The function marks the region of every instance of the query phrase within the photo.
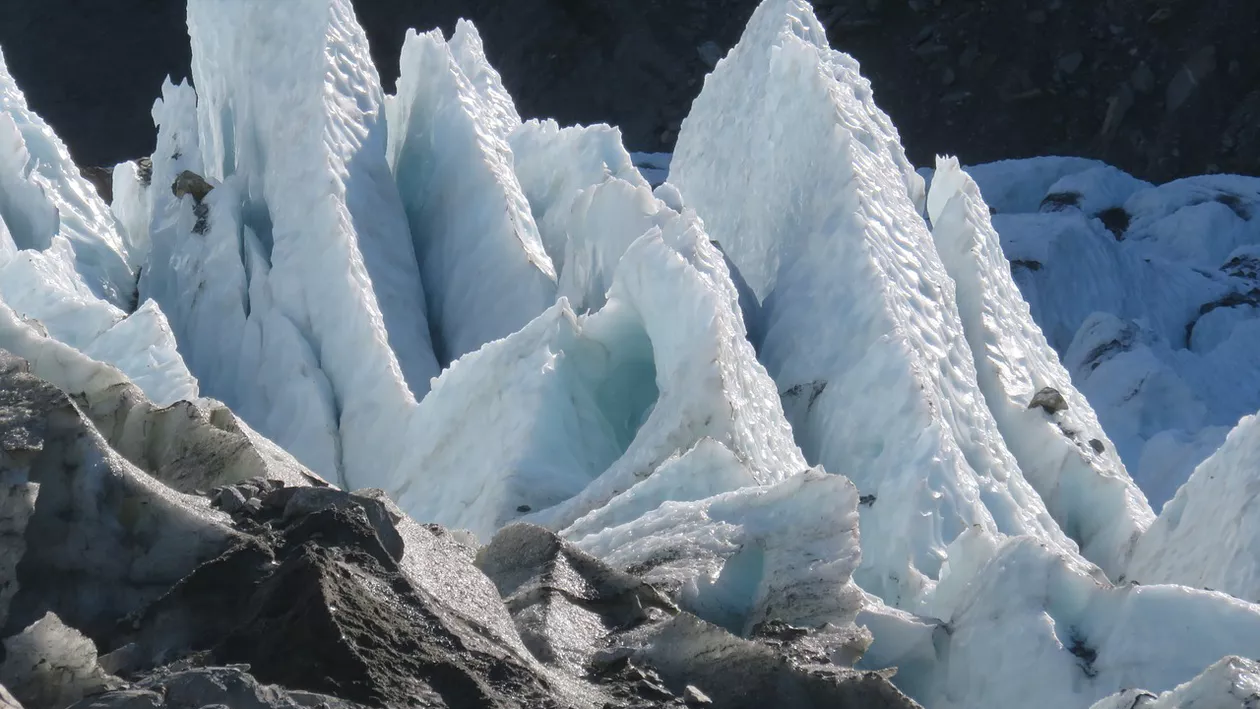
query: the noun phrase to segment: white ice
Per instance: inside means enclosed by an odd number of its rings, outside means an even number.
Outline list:
[[[518,330],[554,302],[557,276],[515,172],[508,136],[520,121],[494,70],[485,61],[475,29],[463,22],[448,45],[439,29],[422,35],[409,31],[402,50],[397,95],[389,102],[389,160],[403,201],[421,271],[437,358],[443,365]]]
[[[1256,511],[1256,499],[1260,492],[1260,417],[1253,415],[1244,418],[1228,436],[1222,446],[1199,466],[1163,509],[1158,518],[1140,541],[1128,569],[1127,578],[1144,584],[1171,583],[1220,591],[1251,602],[1260,602],[1260,566],[1256,552],[1260,545],[1260,516]]]
[[[1112,579],[1122,576],[1134,545],[1154,516],[1143,494],[1133,482],[1085,397],[1073,386],[1070,376],[1034,321],[1015,284],[978,186],[959,166],[955,158],[939,158],[927,202],[933,238],[946,269],[955,282],[959,312],[975,363],[979,386],[1008,447],[1060,526],[1078,543],[1084,556],[1102,567]],[[1048,386],[1063,398],[1066,409],[1052,412],[1030,404],[1036,394]]]
[[[1260,665],[1254,661],[1236,656],[1231,656],[1222,659],[1191,680],[1157,696],[1143,689],[1128,689],[1101,700],[1093,705],[1090,709],[1250,709],[1260,697]]]
[[[862,586],[897,608],[927,609],[950,542],[975,525],[988,534],[1034,534],[1060,550],[1074,549],[1019,470],[979,392],[974,364],[955,303],[954,287],[918,214],[923,182],[907,162],[890,121],[873,103],[870,87],[851,58],[827,47],[824,32],[807,5],[799,0],[771,0],[758,7],[743,38],[711,74],[682,127],[669,178],[761,300],[759,354],[778,386],[790,421],[808,460],[853,480],[862,496],[863,564],[856,577]]]
[[[134,262],[129,263],[115,220],[108,207],[74,165],[64,144],[41,118],[30,110],[0,54],[0,214],[18,248],[42,251],[49,249],[58,237],[65,241],[70,263],[82,285],[95,296],[118,308],[134,307]]]

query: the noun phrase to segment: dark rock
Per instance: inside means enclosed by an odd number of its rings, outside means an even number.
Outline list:
[[[1238,278],[1253,280],[1260,280],[1260,253],[1254,254],[1243,254],[1232,258],[1223,265],[1221,270],[1228,275]]]
[[[200,204],[204,198],[213,188],[203,177],[189,170],[183,170],[176,178],[172,185],[172,192],[177,198],[188,194],[192,195],[196,203]]]
[[[1205,315],[1219,308],[1232,308],[1237,307],[1260,308],[1260,288],[1254,288],[1247,292],[1233,291],[1218,299],[1200,306],[1198,316],[1189,322],[1186,327],[1186,339],[1187,347],[1191,343],[1194,329],[1200,319]]]
[[[1056,192],[1047,194],[1042,200],[1039,209],[1043,212],[1060,211],[1069,208],[1079,207],[1082,197],[1079,193],[1073,192]]]
[[[142,157],[136,161],[137,169],[137,176],[142,186],[148,187],[151,183],[153,167],[151,157]]]
[[[478,555],[478,565],[496,583],[527,643],[546,664],[565,672],[585,671],[614,696],[648,698],[685,697],[688,686],[711,698],[714,705],[736,709],[772,706],[800,708],[842,706],[883,707],[913,707],[918,706],[895,690],[885,677],[815,660],[810,653],[796,650],[795,645],[807,646],[813,632],[773,621],[759,627],[760,638],[745,639],[675,608],[661,594],[627,573],[620,572],[572,547],[545,529],[517,523],[501,530]]]
[[[246,505],[246,497],[235,487],[226,487],[221,490],[211,503],[228,514],[233,514],[238,512]]]
[[[1094,451],[1099,454],[1103,454],[1106,449],[1105,444],[1099,439],[1090,439],[1089,444]]]
[[[1059,58],[1056,64],[1059,70],[1066,74],[1074,74],[1084,61],[1084,56],[1080,51],[1076,51],[1064,55]]]
[[[300,706],[315,709],[367,709],[365,705],[325,695],[286,689],[278,686],[261,684],[242,667],[210,667],[168,672],[160,672],[146,678],[131,689],[106,692],[74,704],[70,709],[209,709],[216,706],[223,706],[232,709],[295,709]]]
[[[196,219],[192,228],[192,232],[199,235],[204,235],[208,233],[210,228],[210,219],[209,221],[210,212],[209,205],[198,201],[193,208],[193,213]]]
[[[1136,92],[1143,94],[1148,94],[1154,90],[1155,84],[1155,77],[1149,65],[1144,60],[1135,68],[1130,77],[1130,83]]]
[[[1165,97],[1165,103],[1166,111],[1170,113],[1181,107],[1204,81],[1216,68],[1216,50],[1214,46],[1209,45],[1199,49],[1185,61],[1174,75],[1168,86]]]
[[[1122,241],[1131,221],[1131,217],[1127,211],[1121,206],[1117,206],[1108,208],[1098,213],[1096,217],[1101,220],[1105,228],[1113,234],[1117,241]]]
[[[91,183],[96,190],[98,194],[107,204],[112,203],[113,199],[113,172],[111,168],[103,167],[85,167],[80,169],[81,175]]]
[[[916,707],[881,674],[853,671],[851,656],[833,657],[825,638],[836,628],[796,628],[770,617],[745,639],[679,610],[664,593],[630,573],[611,568],[539,526],[508,526],[479,552],[439,526],[421,526],[404,515],[379,489],[346,493],[327,487],[291,487],[267,477],[250,477],[214,489],[217,512],[207,502],[172,492],[109,450],[106,441],[67,395],[25,371],[22,361],[0,356],[0,466],[6,479],[41,484],[26,531],[9,627],[50,610],[89,635],[104,657],[82,652],[73,694],[58,697],[58,706],[77,700],[85,686],[105,691],[75,704],[80,709],[251,707],[361,707],[542,708],[699,706],[707,699],[721,707]],[[8,659],[18,668],[32,653],[17,653],[8,640]],[[70,648],[89,642],[65,629]]]
[[[1037,392],[1033,397],[1028,406],[1029,409],[1035,408],[1039,407],[1049,414],[1053,414],[1062,411],[1067,410],[1068,404],[1062,395],[1057,389],[1050,387],[1045,387]]]

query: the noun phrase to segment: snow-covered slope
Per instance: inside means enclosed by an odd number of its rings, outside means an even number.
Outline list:
[[[824,32],[807,5],[797,0],[771,0],[758,7],[742,40],[710,75],[681,130],[670,178],[761,300],[759,354],[779,388],[789,419],[808,460],[853,480],[862,496],[863,566],[856,576],[863,587],[897,607],[927,611],[949,544],[976,525],[987,534],[1033,534],[1060,550],[1074,549],[1019,470],[979,392],[975,368],[955,302],[955,292],[917,207],[923,182],[909,166],[888,118],[873,104],[870,87],[851,58],[827,48]]]
[[[1260,651],[1260,607],[1217,593],[1177,586],[1112,586],[1083,564],[1053,552],[1035,538],[1012,538],[982,557],[988,559],[967,584],[965,597],[933,639],[938,664],[930,671],[899,679],[902,687],[928,707],[950,709],[1086,707],[1112,694],[1135,686],[1156,693],[1172,690],[1226,655],[1256,656]]]

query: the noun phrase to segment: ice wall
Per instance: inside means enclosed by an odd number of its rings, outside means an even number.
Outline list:
[[[567,226],[576,200],[581,192],[612,177],[637,185],[647,185],[623,146],[619,130],[605,125],[560,127],[554,120],[529,120],[515,128],[510,136],[515,173],[534,215],[543,245],[556,269],[564,277],[566,269]],[[581,310],[570,291],[570,300]],[[566,293],[563,281],[559,291]]]
[[[933,239],[946,269],[955,282],[959,312],[976,367],[980,388],[1008,447],[1060,526],[1078,543],[1084,556],[1098,564],[1115,580],[1121,577],[1137,540],[1155,518],[1143,494],[1133,482],[1085,397],[1073,386],[1070,376],[1034,321],[1015,284],[978,186],[959,166],[955,158],[939,158],[927,201]],[[1033,403],[1040,393],[1046,403]]]
[[[30,110],[0,54],[0,216],[6,223],[12,239],[19,249],[47,251],[58,237],[66,241],[66,252],[72,259],[70,263],[85,288],[94,296],[126,311],[135,307],[134,261],[129,261],[115,221],[108,207],[74,165],[65,146],[46,123]]]
[[[1155,522],[1139,542],[1127,574],[1128,578],[1145,584],[1170,583],[1217,590],[1251,602],[1260,602],[1260,569],[1255,550],[1260,547],[1260,520],[1255,511],[1255,500],[1260,491],[1257,475],[1260,470],[1260,416],[1247,416],[1230,432],[1223,445],[1199,466],[1164,508]]]
[[[695,228],[668,234],[656,229],[638,239],[621,260],[608,304],[588,317],[577,318],[563,300],[522,330],[456,362],[438,381],[414,421],[410,456],[384,488],[396,491],[401,505],[418,516],[468,528],[485,537],[511,519],[524,518],[559,530],[610,501],[704,438],[712,438],[749,466],[751,483],[768,484],[806,468],[785,421],[772,385],[752,353],[730,301],[728,277],[717,253]]]
[[[193,0],[189,5],[199,145],[207,178],[218,184],[232,177],[239,196],[239,249],[249,285],[246,312],[252,314],[257,293],[265,312],[245,335],[240,373],[262,387],[269,369],[255,366],[259,360],[301,362],[284,368],[303,383],[293,396],[277,381],[273,396],[258,401],[270,411],[287,410],[313,416],[297,439],[329,438],[320,451],[298,450],[299,457],[323,473],[354,481],[398,462],[408,413],[438,370],[429,341],[424,293],[403,207],[386,159],[386,132],[379,79],[371,63],[365,37],[345,0],[300,0],[283,6],[242,0]],[[319,420],[331,413],[334,430],[321,433]],[[327,470],[329,456],[340,458],[337,469]],[[255,273],[266,282],[256,288]]]
[[[554,302],[557,274],[538,232],[529,204],[514,173],[512,153],[506,138],[520,121],[494,70],[486,63],[479,39],[471,25],[463,22],[448,45],[439,29],[422,35],[410,30],[402,48],[398,94],[389,104],[389,158],[406,211],[425,286],[437,359],[444,365],[490,341],[513,334]]]
[[[1074,548],[1020,472],[980,394],[974,366],[955,304],[954,288],[920,215],[922,180],[908,165],[889,120],[873,103],[869,83],[858,74],[856,61],[827,47],[825,33],[806,3],[795,0],[768,0],[757,9],[741,41],[707,79],[681,131],[669,178],[761,299],[759,355],[778,385],[790,421],[808,460],[853,480],[862,496],[863,564],[856,577],[862,586],[898,608],[927,609],[950,543],[966,530],[977,526],[987,534],[1033,534],[1065,552]]]

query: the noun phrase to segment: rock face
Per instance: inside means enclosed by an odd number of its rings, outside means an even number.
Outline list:
[[[1222,0],[1198,2],[1104,3],[1082,0],[1030,3],[818,0],[814,4],[833,45],[854,55],[879,89],[879,100],[899,126],[912,160],[928,166],[936,152],[955,152],[970,165],[1016,155],[1056,153],[1095,156],[1152,181],[1212,171],[1256,173],[1260,141],[1260,65],[1254,61],[1255,27],[1260,26],[1260,4]],[[496,0],[360,0],[355,4],[387,88],[393,89],[405,29],[441,27],[449,36],[459,16],[473,20],[484,35],[488,52],[525,117],[552,116],[563,124],[605,121],[621,127],[632,150],[669,150],[704,76],[738,38],[757,0],[616,0],[594,3],[566,0],[524,0],[506,5]],[[164,76],[188,77],[184,2],[169,2],[156,9],[144,0],[124,0],[87,11],[71,0],[51,0],[39,3],[10,3],[0,15],[0,45],[36,110],[48,118],[86,164],[115,164],[152,148],[150,109]],[[108,39],[119,34],[146,39],[121,45]]]
[[[469,707],[916,707],[880,674],[849,669],[852,658],[830,658],[815,630],[767,624],[745,639],[679,610],[672,598],[635,576],[612,568],[538,526],[512,524],[480,551],[461,534],[412,521],[380,491],[298,486],[304,479],[248,479],[204,491],[206,497],[176,493],[117,453],[74,399],[31,373],[28,363],[5,353],[0,358],[0,482],[7,484],[3,588],[8,614],[0,679],[25,706],[132,709],[229,707]],[[179,483],[178,463],[167,461],[161,477]],[[185,464],[195,469],[206,464],[189,448]]]
[[[29,373],[27,363],[0,351],[0,481],[29,490],[38,485],[38,496],[26,496],[25,548],[16,564],[16,575],[3,580],[18,587],[9,604],[4,636],[17,633],[49,612],[96,640],[103,638],[115,619],[153,600],[199,564],[224,550],[236,534],[202,501],[172,491],[119,456],[67,394]]]

